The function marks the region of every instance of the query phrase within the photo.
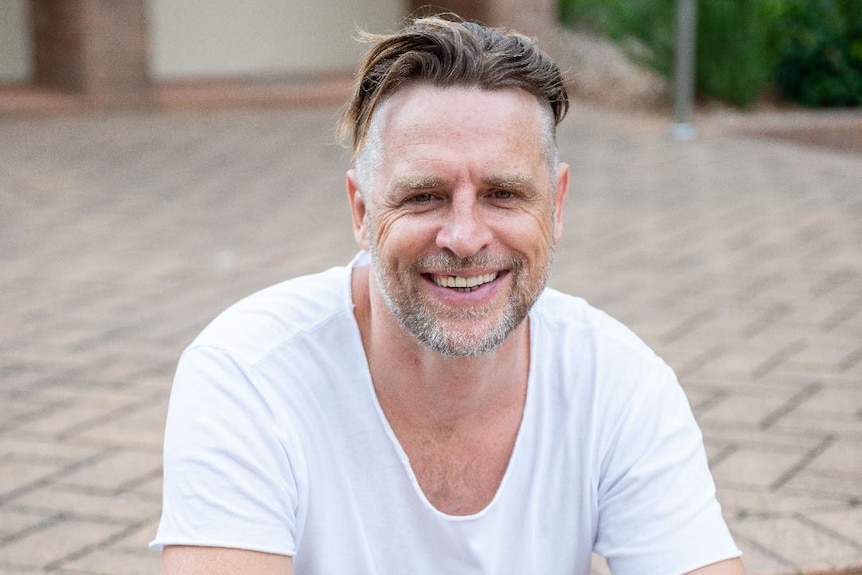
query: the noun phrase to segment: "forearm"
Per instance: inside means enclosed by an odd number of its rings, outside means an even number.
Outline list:
[[[737,558],[718,562],[698,569],[687,574],[688,575],[745,575],[745,570],[742,561]]]
[[[292,557],[287,556],[238,549],[196,546],[165,546],[162,557],[162,575],[293,575]]]

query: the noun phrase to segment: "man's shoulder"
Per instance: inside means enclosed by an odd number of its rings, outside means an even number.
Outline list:
[[[533,346],[537,368],[547,385],[558,386],[572,401],[566,405],[584,408],[579,417],[604,423],[619,420],[619,414],[626,412],[635,397],[641,398],[666,393],[669,386],[676,387],[674,372],[664,360],[630,329],[607,313],[592,306],[582,299],[553,290],[546,290],[531,316],[531,334],[535,336]],[[635,403],[645,403],[639,398]]]
[[[559,336],[570,334],[582,346],[586,343],[592,346],[613,347],[651,361],[657,359],[655,352],[637,335],[627,326],[604,311],[593,306],[582,298],[567,294],[548,287],[540,297],[533,311],[534,320],[542,327],[558,335],[553,340],[563,342],[570,339]]]
[[[350,269],[343,267],[335,267],[319,273],[293,278],[263,289],[240,300],[220,313],[194,340],[190,347],[202,346],[218,348],[243,356],[246,361],[253,362],[265,355],[272,349],[300,333],[309,331],[341,314],[350,315],[351,304],[349,286]]]

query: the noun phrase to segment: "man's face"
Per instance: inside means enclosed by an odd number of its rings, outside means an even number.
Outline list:
[[[378,145],[375,171],[362,181],[369,189],[362,189],[354,171],[348,178],[357,241],[372,254],[373,276],[372,289],[380,290],[391,312],[405,329],[429,348],[448,356],[472,356],[493,351],[522,321],[546,284],[555,243],[562,232],[562,206],[568,182],[568,168],[564,165],[553,175],[542,149],[544,122],[541,107],[534,96],[517,89],[490,91],[458,87],[439,88],[421,84],[405,88],[388,99],[377,111],[370,145]]]

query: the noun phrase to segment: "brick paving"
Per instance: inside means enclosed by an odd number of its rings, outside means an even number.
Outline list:
[[[214,314],[241,296],[288,277],[343,263],[355,253],[343,187],[345,152],[332,143],[334,107],[284,109],[133,111],[0,119],[0,481],[0,574],[157,574],[159,556],[145,548],[158,520],[160,501],[160,444],[171,375],[178,353]],[[862,565],[862,154],[768,137],[818,120],[800,112],[757,116],[714,115],[701,121],[701,138],[685,145],[666,139],[667,119],[618,113],[578,104],[561,130],[562,155],[573,165],[573,186],[552,285],[584,296],[631,325],[676,368],[703,429],[721,500],[751,575],[803,573]],[[845,113],[829,120],[862,129],[859,113]]]

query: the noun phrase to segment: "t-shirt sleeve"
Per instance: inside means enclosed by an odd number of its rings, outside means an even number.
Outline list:
[[[670,368],[662,363],[658,368],[645,370],[636,384],[629,388],[617,405],[622,405],[603,455],[598,490],[598,528],[594,549],[607,559],[614,575],[679,575],[710,564],[740,555],[724,522],[707,462],[702,437],[683,392]]]
[[[250,368],[222,351],[204,347],[193,347],[185,352],[179,362],[171,394],[165,435],[164,458],[163,511],[156,538],[150,545],[157,548],[167,545],[195,545],[238,548],[293,556],[296,549],[297,510],[296,452],[291,447],[287,429]]]

